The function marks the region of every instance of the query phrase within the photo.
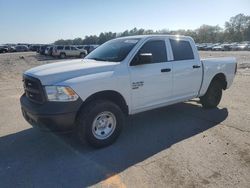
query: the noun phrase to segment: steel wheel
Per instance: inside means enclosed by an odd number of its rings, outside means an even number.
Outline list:
[[[92,124],[92,132],[95,138],[101,140],[105,139],[112,135],[116,127],[116,119],[113,113],[106,111],[98,114],[95,118]]]

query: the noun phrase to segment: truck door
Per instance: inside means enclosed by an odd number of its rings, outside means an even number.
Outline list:
[[[172,62],[168,62],[167,54],[166,43],[165,39],[157,39],[152,40],[152,39],[144,43],[144,44],[138,51],[131,62],[129,67],[131,80],[132,94],[132,105],[134,110],[138,111],[159,105],[169,100],[172,94]],[[151,57],[150,61],[146,60]]]
[[[186,99],[184,100],[190,99],[196,96],[197,96],[202,80],[202,69],[200,60],[198,56],[198,53],[194,53],[194,50],[198,51],[196,50],[198,49],[193,49],[191,45],[189,40],[179,39],[181,40],[175,39],[169,39],[171,44],[173,59],[173,94],[174,98],[172,99],[176,100],[180,99],[181,100]]]

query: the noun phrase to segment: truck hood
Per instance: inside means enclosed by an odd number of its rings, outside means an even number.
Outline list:
[[[63,81],[81,76],[92,74],[101,73],[99,72],[113,71],[114,67],[120,63],[114,62],[110,62],[98,61],[87,59],[82,59],[80,60],[72,60],[54,63],[52,63],[40,66],[28,70],[23,74],[37,78],[41,81],[42,85],[52,85]]]

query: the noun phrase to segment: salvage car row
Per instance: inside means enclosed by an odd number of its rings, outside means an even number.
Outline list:
[[[235,51],[250,50],[250,41],[243,41],[245,42],[237,43],[238,42],[230,43],[196,43],[196,46],[198,50],[211,51]]]
[[[28,46],[24,45],[0,45],[0,53],[15,52],[22,52],[29,51],[29,50]]]
[[[18,52],[35,51],[40,54],[43,55],[58,57],[62,58],[69,57],[84,57],[89,53],[95,49],[99,45],[31,45],[20,44],[16,45],[0,45],[0,53],[14,52]]]

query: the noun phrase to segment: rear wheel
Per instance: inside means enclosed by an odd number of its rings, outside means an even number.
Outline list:
[[[205,95],[201,97],[200,98],[201,103],[204,108],[213,108],[217,107],[220,102],[222,95],[222,86],[218,80],[214,80],[210,85]]]
[[[78,136],[82,142],[87,141],[91,145],[98,148],[107,146],[115,142],[121,132],[123,126],[124,120],[124,115],[120,108],[115,104],[113,102],[101,100],[97,100],[89,103],[86,107],[81,110],[78,116],[77,121],[77,125],[78,131],[77,129]]]

